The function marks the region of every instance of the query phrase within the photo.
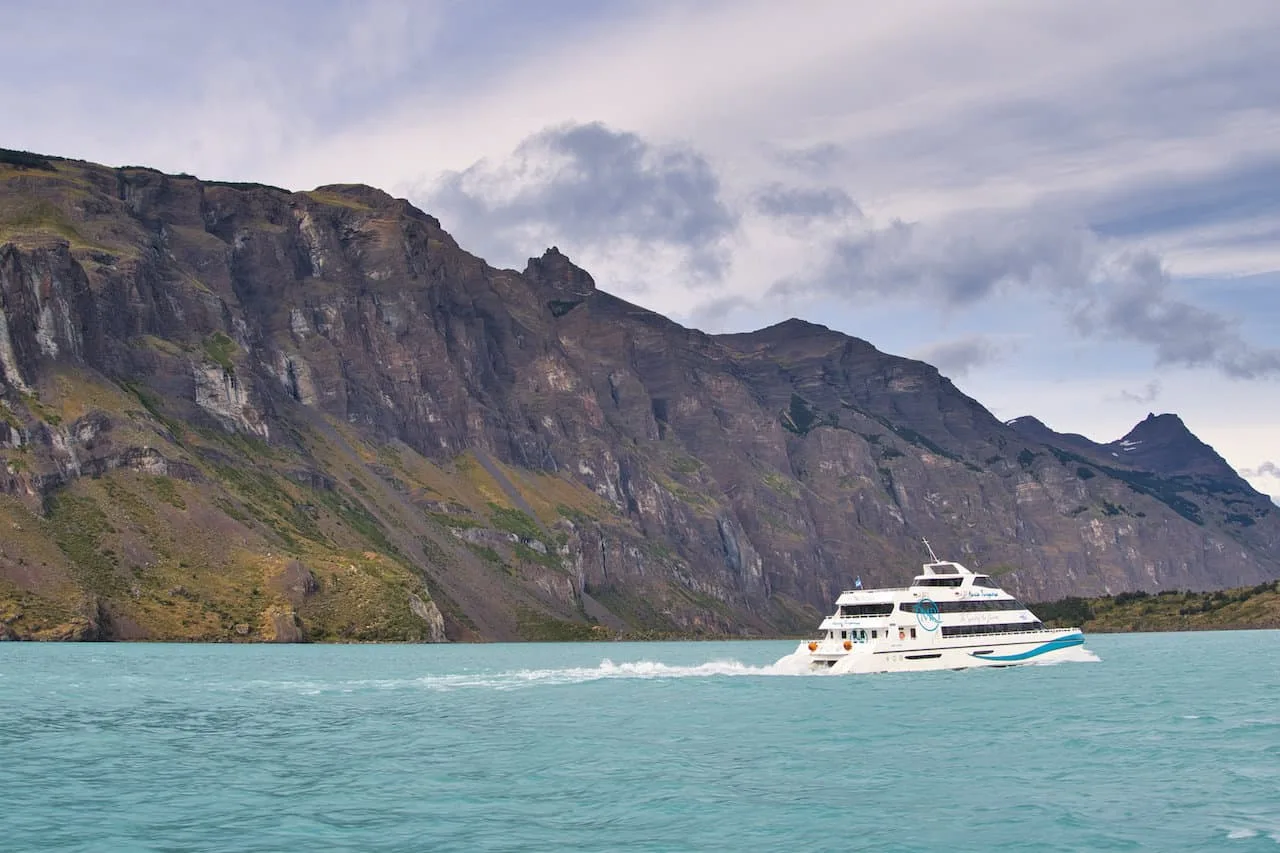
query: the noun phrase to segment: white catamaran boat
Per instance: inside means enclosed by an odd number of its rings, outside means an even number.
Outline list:
[[[1081,629],[1048,629],[1024,605],[998,587],[988,575],[976,573],[958,563],[938,560],[930,547],[931,560],[909,587],[844,591],[837,599],[837,611],[821,622],[819,639],[803,642],[789,658],[791,663],[807,661],[811,669],[843,674],[996,667],[1061,659],[1085,642]]]

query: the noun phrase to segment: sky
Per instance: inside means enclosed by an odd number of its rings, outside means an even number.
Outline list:
[[[884,351],[929,361],[1002,420],[1033,413],[1052,428],[1105,442],[1119,438],[1149,412],[1175,412],[1262,492],[1280,496],[1280,50],[1280,3],[1270,0],[1200,3],[1145,0],[911,0],[901,3],[824,0],[595,0],[430,0],[177,3],[6,0],[0,68],[0,146],[301,189],[346,181],[377,185],[437,216],[463,247],[499,266],[517,268],[555,244],[610,292],[709,332],[743,331],[797,316],[867,340]]]

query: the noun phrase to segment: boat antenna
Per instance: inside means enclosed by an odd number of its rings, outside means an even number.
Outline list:
[[[931,546],[927,539],[922,537],[922,540],[931,558],[931,561],[935,563],[939,562],[939,561]]]

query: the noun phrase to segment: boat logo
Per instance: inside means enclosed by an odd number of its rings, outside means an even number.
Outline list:
[[[932,631],[937,629],[941,622],[938,605],[932,600],[928,598],[921,598],[915,605],[915,610],[918,622],[925,631]]]

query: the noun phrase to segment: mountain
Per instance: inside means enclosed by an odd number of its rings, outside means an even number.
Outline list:
[[[1280,519],[1269,501],[1221,474],[1187,466],[1163,422],[1136,437],[1153,448],[1121,459],[1002,423],[927,364],[882,353],[866,342],[796,319],[748,334],[708,336],[598,290],[591,276],[553,247],[520,271],[496,269],[461,249],[432,216],[371,187],[332,184],[306,193],[0,151],[0,454],[0,636],[49,638],[258,640],[547,639],[674,633],[765,635],[808,630],[842,587],[903,581],[917,570],[926,536],[938,552],[999,575],[1004,585],[1032,600],[1123,591],[1251,585],[1280,576]]]
[[[1052,448],[1058,455],[1090,462],[1109,475],[1125,481],[1136,491],[1149,490],[1186,518],[1200,524],[1208,517],[1219,517],[1234,525],[1252,528],[1265,513],[1270,498],[1254,490],[1213,448],[1196,437],[1176,414],[1150,414],[1122,438],[1106,444],[1096,443],[1080,435],[1056,433],[1034,417],[1024,416],[1010,421],[1009,425],[1024,437]],[[1266,539],[1253,541],[1267,549]]]
[[[1196,437],[1176,414],[1168,413],[1158,415],[1150,414],[1122,438],[1106,444],[1096,443],[1081,435],[1057,433],[1032,416],[1024,416],[1008,422],[1017,432],[1030,440],[1083,454],[1102,464],[1122,466],[1168,477],[1199,477],[1220,483],[1231,491],[1255,497],[1259,494],[1210,446]]]

